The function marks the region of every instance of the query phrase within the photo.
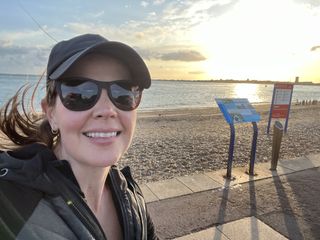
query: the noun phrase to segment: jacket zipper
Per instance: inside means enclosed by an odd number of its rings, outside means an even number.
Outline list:
[[[66,203],[84,225],[94,238],[98,240],[99,238],[96,234],[94,227],[92,225],[87,218],[83,213],[86,212],[90,215],[100,230],[102,234],[104,240],[108,240],[107,239],[100,225],[92,212],[81,197],[80,198],[76,192],[75,194],[75,190],[71,188],[72,193],[78,198],[76,199],[80,204],[75,203],[77,202],[72,201],[70,197],[69,198],[70,193],[66,193],[66,192],[62,186],[59,190],[63,194],[61,195]],[[49,176],[45,173],[44,174],[48,181],[52,182]]]
[[[111,184],[113,187],[115,191],[115,195],[120,206],[121,212],[122,214],[121,219],[123,220],[124,226],[124,239],[129,239],[130,236],[129,231],[129,220],[124,216],[127,216],[125,209],[125,207],[121,197],[121,192],[120,188],[116,182],[113,172],[114,171],[109,171],[110,178],[111,182]]]
[[[137,193],[135,187],[133,187],[133,191],[135,200],[136,201],[139,214],[141,227],[141,235],[142,239],[145,239],[144,234],[145,236],[144,228],[145,230],[144,222],[142,214],[142,209],[141,209],[142,207],[140,203],[140,201],[138,201],[137,197]]]
[[[91,214],[91,210],[87,208],[85,203],[80,203],[79,205],[74,202],[73,202],[70,200],[66,201],[67,204],[73,211],[78,217],[83,224],[85,225],[88,230],[94,237],[94,239],[100,239],[100,237],[96,236],[95,230],[91,223],[88,221],[87,217],[82,213],[87,212],[89,213],[87,214]],[[96,223],[102,233],[103,233],[99,224],[97,223]],[[107,239],[104,235],[104,240],[108,240]]]

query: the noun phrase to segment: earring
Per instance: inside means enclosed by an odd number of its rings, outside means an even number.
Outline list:
[[[57,135],[59,131],[58,129],[56,130],[55,131],[52,127],[51,129],[51,133],[54,135]]]

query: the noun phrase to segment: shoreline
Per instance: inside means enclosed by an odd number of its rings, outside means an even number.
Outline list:
[[[182,115],[188,115],[196,113],[202,113],[205,111],[209,111],[207,112],[216,114],[220,113],[220,108],[216,105],[215,105],[208,107],[204,106],[198,107],[187,107],[173,108],[169,108],[149,109],[151,110],[147,109],[138,110],[138,118],[149,117],[153,117],[163,115],[161,116]],[[260,103],[253,103],[252,105],[257,111],[262,109],[270,111],[270,103],[262,102]]]
[[[218,107],[205,107],[201,108],[189,108],[142,111],[138,112],[136,131],[133,140],[132,145],[119,163],[121,167],[127,165],[131,167],[134,176],[139,183],[151,182],[208,171],[212,171],[226,168],[230,137],[230,129]],[[291,108],[287,134],[283,136],[279,159],[287,159],[320,152],[319,144],[320,134],[320,105],[296,105],[292,103]],[[256,156],[256,162],[266,162],[271,161],[272,149],[272,129],[274,121],[273,119],[269,135],[265,134],[269,116],[270,104],[252,104],[261,117],[261,121],[257,124],[259,128]],[[253,131],[250,123],[235,124],[236,133],[233,166],[248,166],[250,157],[251,144]]]
[[[158,113],[166,114],[180,112],[189,112],[200,111],[204,110],[213,109],[218,112],[220,112],[219,108],[216,103],[211,106],[203,106],[195,107],[191,106],[168,108],[164,108],[138,109],[138,117],[142,117],[149,114],[151,115],[155,115]],[[320,102],[318,101],[317,100],[317,104],[302,104],[303,100],[298,102],[300,103],[292,102],[291,104],[291,108],[295,109],[300,108],[315,108],[320,107]],[[258,112],[262,110],[266,111],[270,111],[271,103],[269,102],[257,102],[255,103],[251,103],[251,104]]]

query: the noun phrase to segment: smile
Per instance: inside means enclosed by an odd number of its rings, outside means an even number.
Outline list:
[[[116,132],[116,131],[114,132],[88,132],[84,133],[84,135],[90,138],[108,138],[117,136],[120,132]]]

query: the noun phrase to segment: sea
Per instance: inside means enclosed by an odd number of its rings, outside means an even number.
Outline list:
[[[215,98],[247,98],[251,104],[258,104],[271,103],[274,88],[273,84],[239,83],[231,83],[207,81],[193,81],[161,80],[152,80],[152,86],[148,89],[144,90],[142,101],[139,107],[139,111],[163,109],[191,108],[208,107],[217,107]],[[35,85],[41,77],[36,75],[0,74],[1,89],[0,92],[0,104],[1,106],[12,97],[21,86],[28,84]],[[292,103],[306,101],[311,101],[315,100],[320,101],[320,85],[295,85],[293,90]],[[40,80],[38,91],[36,92],[34,106],[37,111],[40,111],[40,103],[45,94],[45,78]],[[31,90],[28,96],[31,96],[32,92]]]

